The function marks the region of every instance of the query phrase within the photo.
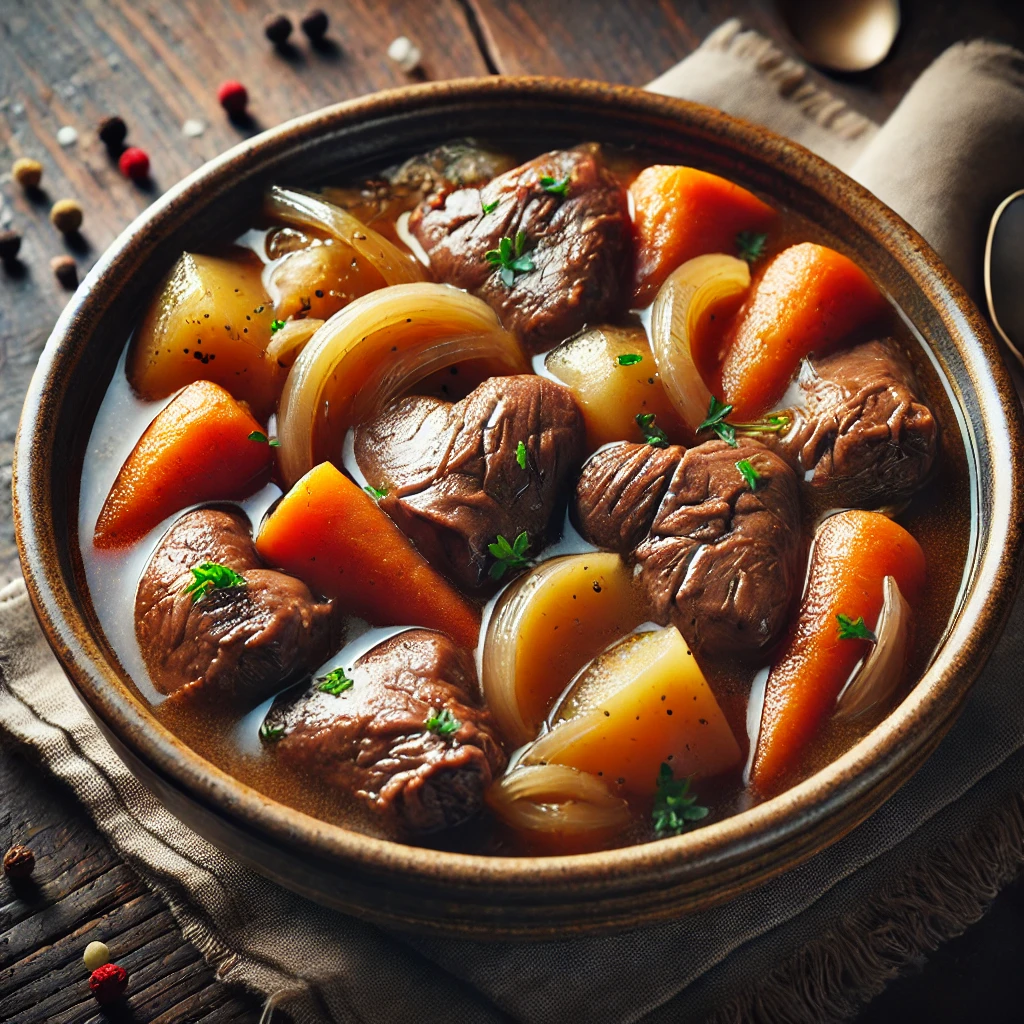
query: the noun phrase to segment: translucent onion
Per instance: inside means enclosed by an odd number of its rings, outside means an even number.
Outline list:
[[[505,822],[518,829],[551,833],[576,834],[594,831],[620,831],[630,823],[630,812],[626,801],[612,794],[602,780],[593,775],[560,765],[550,764],[515,768],[488,790],[487,801],[492,810]]]
[[[885,576],[883,586],[883,604],[875,631],[877,640],[868,656],[853,675],[838,696],[834,715],[837,720],[848,720],[891,698],[903,676],[910,644],[910,607],[902,595],[894,577]]]
[[[408,283],[424,280],[426,276],[423,267],[377,231],[367,226],[346,210],[314,194],[299,190],[288,190],[273,186],[265,199],[265,211],[271,219],[321,231],[349,245],[378,271],[388,285]]]
[[[750,286],[750,270],[746,261],[722,254],[708,254],[689,260],[674,271],[661,287],[653,305],[651,321],[652,347],[663,387],[688,428],[694,432],[707,415],[711,394],[698,369],[692,348],[702,324],[713,312],[714,307],[727,300],[738,300]]]
[[[290,366],[317,330],[323,325],[325,321],[313,318],[287,321],[284,327],[276,331],[272,336],[266,350],[268,356],[283,366]]]
[[[340,459],[344,437],[349,428],[372,417],[397,396],[434,371],[470,360],[482,361],[488,375],[527,373],[530,368],[515,337],[503,329],[491,308],[481,300],[449,285],[424,282],[391,286],[361,296],[332,316],[308,341],[288,373],[278,412],[280,466],[289,486],[320,462]]]

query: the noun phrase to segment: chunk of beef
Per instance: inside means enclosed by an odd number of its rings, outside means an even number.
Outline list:
[[[583,535],[597,545],[632,555],[655,621],[675,624],[696,654],[749,658],[761,654],[780,637],[802,581],[803,552],[797,479],[789,464],[756,440],[741,440],[737,449],[718,439],[688,450],[676,445],[663,449],[623,442],[599,452],[585,466],[576,491],[576,518]],[[752,490],[736,464],[746,459],[758,475]]]
[[[839,505],[871,507],[901,501],[911,496],[925,481],[933,463],[937,444],[938,426],[930,410],[919,399],[920,390],[910,366],[891,343],[873,340],[822,358],[805,359],[796,383],[800,398],[793,412],[795,422],[786,435],[770,443],[805,475],[809,474],[812,487],[826,494]]]
[[[525,344],[535,350],[570,336],[588,323],[614,318],[627,307],[632,269],[632,228],[625,189],[602,164],[597,146],[582,146],[571,150],[550,152],[496,178],[481,189],[467,188],[434,194],[414,211],[408,226],[429,256],[435,277],[477,294],[496,310],[505,326],[517,332]],[[488,261],[486,253],[498,249],[503,238],[515,240],[520,231],[534,269],[515,273],[511,285],[502,279],[501,268]],[[541,183],[541,177],[567,183],[564,195],[548,192]]]
[[[487,547],[500,535],[511,542],[522,532],[527,532],[531,551],[538,552],[560,533],[570,481],[584,455],[584,427],[582,417],[569,390],[537,375],[490,378],[459,402],[453,403],[430,397],[406,397],[388,407],[382,414],[355,430],[355,455],[361,470],[371,484],[387,492],[379,504],[433,565],[467,591],[479,591],[494,587],[488,571],[495,562]],[[525,468],[517,457],[520,441],[525,447]]]
[[[176,521],[151,557],[138,586],[135,605],[136,634],[151,679],[160,693],[225,698],[253,705],[302,672],[322,662],[331,649],[333,619],[331,605],[318,602],[301,580],[265,568],[255,549],[247,517],[242,513],[209,508],[187,513]],[[244,577],[245,585],[211,590],[201,597],[185,592],[194,579],[191,570],[205,561],[227,566]]]
[[[422,834],[457,825],[473,817],[481,808],[485,790],[507,763],[488,711],[479,706],[473,656],[441,633],[415,628],[401,633],[374,647],[347,671],[354,685],[337,695],[320,690],[316,682],[301,695],[280,697],[267,716],[263,730],[279,756],[337,788],[356,795],[404,831]],[[448,711],[448,727],[442,730],[427,728],[427,720]]]

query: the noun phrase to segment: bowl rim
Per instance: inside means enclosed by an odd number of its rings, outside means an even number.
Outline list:
[[[1008,372],[979,312],[921,236],[858,183],[794,142],[705,106],[625,86],[568,78],[492,76],[406,86],[327,106],[263,132],[212,159],[164,193],[120,234],[91,270],[57,322],[30,382],[16,440],[13,473],[15,531],[29,595],[48,641],[91,713],[144,763],[193,800],[220,815],[322,861],[400,875],[406,880],[522,892],[572,881],[578,897],[610,886],[623,892],[658,880],[687,881],[787,845],[835,812],[863,800],[884,774],[922,761],[954,719],[996,641],[1011,606],[1023,536],[1019,456],[1024,450],[1020,418]],[[933,306],[968,369],[982,409],[983,426],[993,466],[990,540],[978,554],[974,581],[937,656],[900,705],[846,753],[804,781],[768,801],[690,833],[643,844],[590,853],[525,858],[447,852],[376,838],[319,820],[260,794],[188,748],[126,691],[98,645],[57,564],[53,518],[34,496],[45,494],[51,470],[42,454],[59,399],[58,376],[73,354],[75,330],[88,330],[94,304],[112,300],[122,286],[112,282],[134,239],[146,232],[157,234],[201,195],[230,189],[237,162],[279,159],[339,128],[395,113],[415,114],[440,104],[525,99],[679,122],[729,144],[740,154],[753,150],[833,204],[839,200],[881,239]]]

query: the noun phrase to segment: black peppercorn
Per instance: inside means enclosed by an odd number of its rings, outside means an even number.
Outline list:
[[[66,255],[53,257],[50,262],[51,268],[55,276],[61,285],[69,291],[75,289],[78,284],[77,266],[73,257]]]
[[[22,238],[21,234],[13,230],[0,231],[0,261],[6,264],[13,262],[16,258],[20,249]]]
[[[6,853],[3,859],[3,868],[6,875],[13,879],[26,879],[32,874],[35,864],[35,858],[32,850],[25,846],[19,844],[11,847]]]
[[[308,38],[313,42],[321,41],[327,32],[329,22],[328,15],[321,9],[314,9],[305,15],[300,22],[301,28]]]
[[[100,123],[97,132],[100,139],[109,151],[116,152],[122,147],[127,136],[127,125],[121,117],[115,115],[104,118]]]
[[[284,13],[268,17],[264,23],[264,32],[267,39],[275,45],[280,46],[287,42],[291,34],[293,27],[291,21]]]

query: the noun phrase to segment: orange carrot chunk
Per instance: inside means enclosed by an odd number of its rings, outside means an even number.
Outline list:
[[[417,625],[444,631],[465,647],[475,648],[479,636],[480,614],[417,551],[377,503],[332,464],[325,462],[313,468],[292,487],[265,521],[255,543],[263,560],[303,580],[315,591],[335,599],[343,610],[366,619],[373,625]]]
[[[184,388],[152,421],[123,465],[103,505],[95,530],[94,543],[99,548],[121,547],[133,543],[173,513],[192,504],[214,500],[239,500],[252,494],[269,480],[274,455],[262,428],[245,405],[235,400],[225,389],[210,381],[197,381]],[[265,438],[262,442],[249,439],[253,431]]]
[[[733,420],[751,420],[770,410],[781,399],[804,357],[810,354],[825,355],[850,334],[876,321],[886,309],[888,304],[868,275],[847,257],[827,247],[808,242],[789,247],[770,260],[737,315],[725,340],[727,352],[721,373],[721,398],[733,407]]]
[[[634,282],[634,304],[639,307],[648,305],[671,272],[691,258],[710,253],[736,254],[736,236],[742,231],[766,233],[776,222],[776,212],[750,192],[719,176],[685,166],[655,165],[645,169],[629,187],[634,205],[634,219],[637,243]]]
[[[829,517],[819,529],[814,544],[808,584],[795,623],[768,677],[761,727],[750,779],[755,788],[766,795],[780,790],[798,766],[808,746],[833,711],[840,692],[858,664],[871,650],[871,639],[843,638],[838,615],[874,632],[882,608],[884,577],[893,576],[905,600],[913,608],[920,596],[925,578],[925,557],[917,541],[904,528],[880,513],[852,509]]]

